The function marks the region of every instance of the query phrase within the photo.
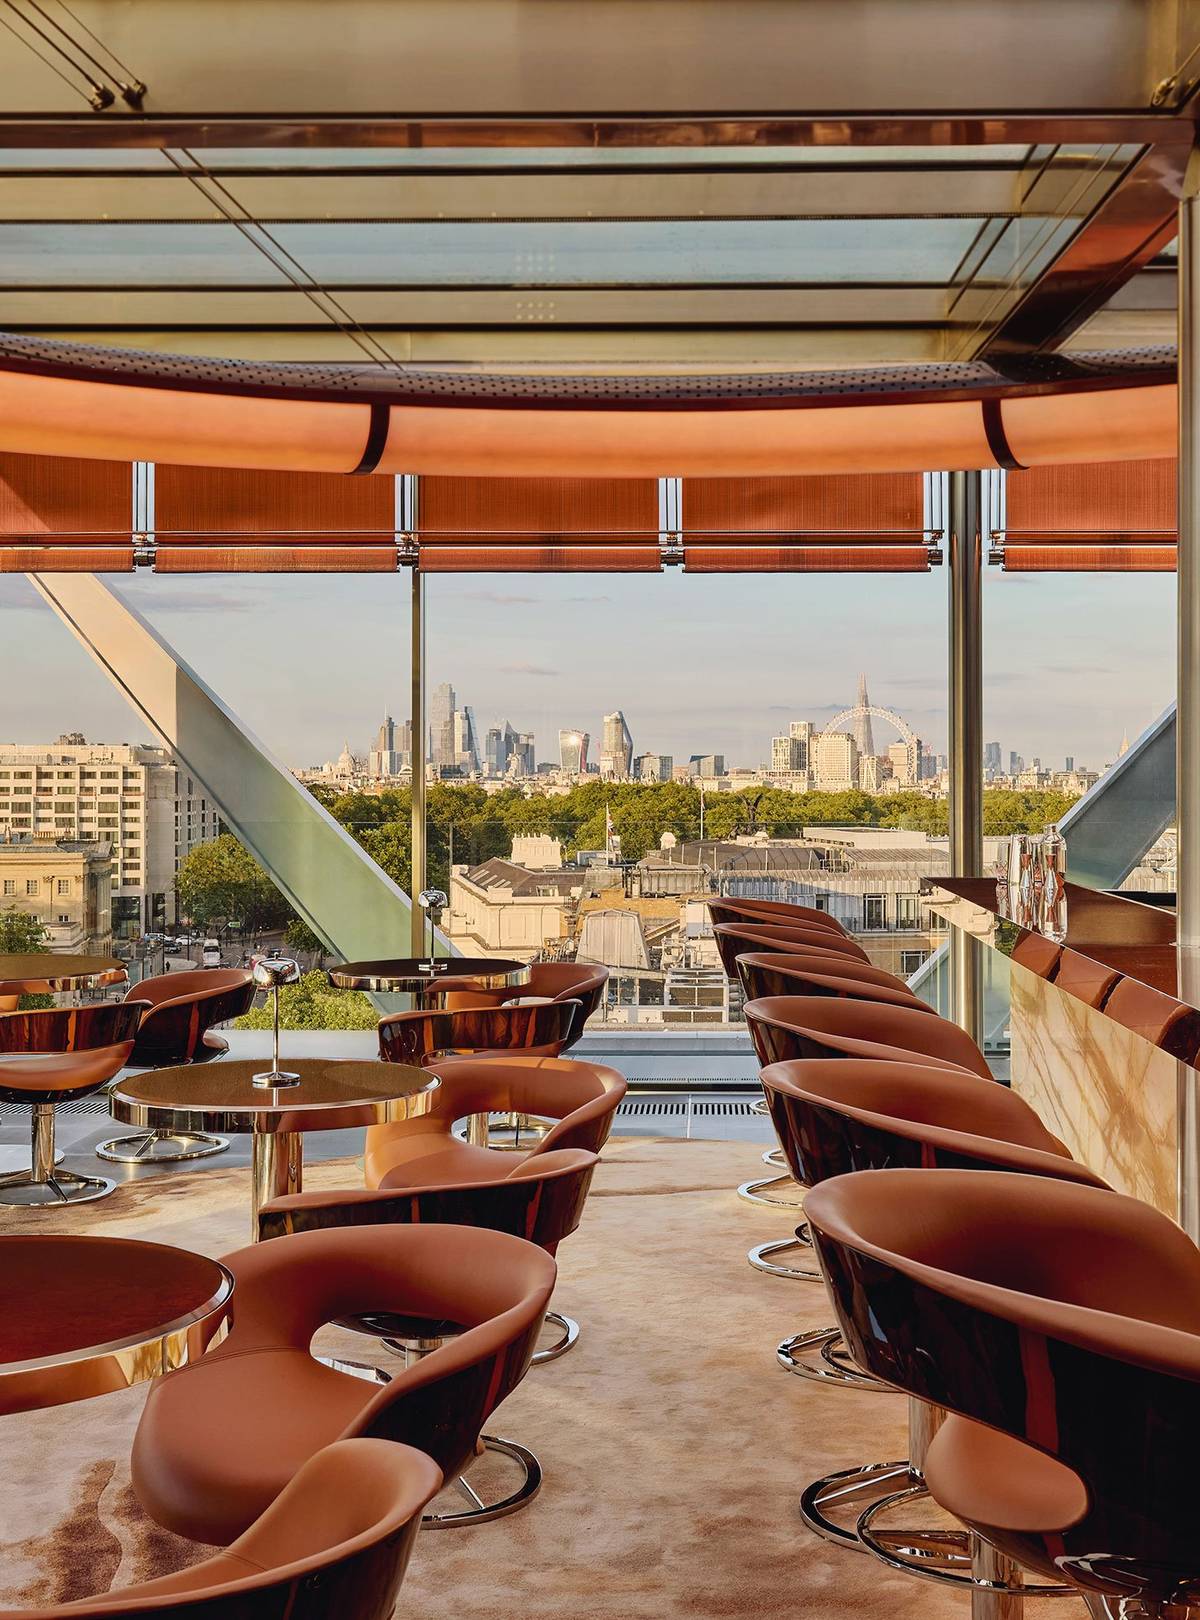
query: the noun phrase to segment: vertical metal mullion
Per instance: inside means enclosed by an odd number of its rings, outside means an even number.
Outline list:
[[[426,752],[426,650],[424,584],[418,554],[411,566],[410,670],[411,766],[410,950],[414,958],[424,954],[425,915],[417,903],[417,897],[427,886]],[[419,527],[419,485],[417,475],[402,475],[396,479],[397,528],[414,541]]]
[[[982,614],[981,607],[982,557],[982,479],[979,471],[959,471],[950,474],[949,531],[949,742],[950,761],[949,858],[952,875],[973,878],[982,875]],[[950,941],[951,1003],[954,1020],[978,1041],[982,1022],[978,943],[962,929],[953,928]]]
[[[1200,152],[1192,152],[1179,209],[1178,342],[1178,493],[1176,762],[1177,888],[1176,928],[1180,996],[1196,1004],[1200,989],[1200,467],[1197,462],[1200,427]],[[1196,1071],[1180,1063],[1177,1078],[1177,1213],[1181,1226],[1196,1241],[1200,1241],[1200,1109]]]

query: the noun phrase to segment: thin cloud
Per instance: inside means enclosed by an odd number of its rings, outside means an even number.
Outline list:
[[[153,624],[156,612],[177,613],[241,613],[260,610],[261,603],[242,590],[224,589],[209,585],[193,587],[166,585],[156,580],[154,585],[144,591],[128,592],[118,590],[114,592],[139,610]]]
[[[499,667],[502,673],[541,677],[557,677],[562,675],[560,670],[528,663],[516,663]]]
[[[464,600],[481,602],[497,605],[528,605],[541,603],[543,599],[534,595],[512,594],[488,590],[474,590],[461,593]]]

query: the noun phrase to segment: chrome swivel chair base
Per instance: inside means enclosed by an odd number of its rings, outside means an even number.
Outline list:
[[[95,1148],[96,1156],[105,1161],[131,1165],[150,1164],[172,1164],[211,1157],[227,1150],[230,1144],[227,1138],[199,1133],[174,1132],[163,1129],[108,1140]]]
[[[861,1371],[850,1358],[840,1330],[832,1327],[804,1331],[782,1341],[777,1350],[777,1359],[784,1370],[813,1381],[871,1391],[894,1393],[893,1386]]]
[[[460,1475],[449,1484],[471,1505],[458,1511],[427,1512],[421,1519],[427,1529],[450,1528],[486,1522],[507,1516],[521,1509],[537,1495],[542,1485],[542,1471],[536,1455],[519,1443],[493,1436],[480,1435],[480,1444],[485,1451],[503,1456],[515,1462],[519,1471],[519,1484],[506,1495],[494,1501],[486,1501],[470,1482],[469,1473]]]
[[[799,1280],[822,1281],[821,1274],[817,1267],[805,1268],[778,1262],[774,1257],[790,1252],[811,1252],[811,1240],[806,1223],[801,1223],[792,1238],[775,1240],[755,1247],[748,1252],[747,1258],[750,1266],[769,1274]]]
[[[803,1199],[797,1198],[767,1196],[768,1190],[775,1187],[796,1189],[797,1185],[790,1173],[786,1171],[780,1175],[753,1179],[737,1187],[737,1197],[749,1202],[772,1207],[798,1209],[803,1207]]]
[[[105,1178],[80,1175],[56,1165],[45,1179],[35,1179],[33,1169],[25,1170],[0,1177],[0,1205],[11,1207],[55,1207],[97,1200],[115,1191],[116,1183]]]
[[[855,1542],[891,1569],[970,1592],[973,1599],[984,1594],[999,1598],[1080,1596],[1079,1588],[1072,1585],[1025,1582],[1021,1568],[975,1533],[957,1525],[927,1531],[891,1530],[880,1522],[884,1515],[928,1497],[927,1486],[911,1473],[908,1485],[877,1497],[859,1515],[855,1529]]]
[[[559,1337],[549,1346],[536,1350],[531,1359],[531,1365],[542,1365],[557,1359],[572,1348],[578,1339],[580,1330],[578,1322],[556,1311],[546,1312],[545,1324],[559,1327],[561,1331]]]

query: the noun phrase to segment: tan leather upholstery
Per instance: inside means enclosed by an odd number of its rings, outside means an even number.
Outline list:
[[[213,1028],[247,1012],[253,1004],[255,988],[251,972],[240,969],[215,969],[168,973],[144,980],[131,989],[126,999],[150,1002],[139,1029],[132,1061],[135,1066],[156,1067],[208,1061],[229,1049],[226,1040],[211,1032]]]
[[[227,1340],[200,1360],[153,1385],[136,1434],[131,1460],[134,1489],[143,1507],[163,1526],[192,1539],[225,1544],[244,1531],[315,1452],[334,1441],[364,1435],[405,1441],[429,1452],[447,1478],[462,1471],[488,1415],[523,1376],[552,1291],[556,1264],[541,1248],[504,1233],[457,1226],[372,1226],[308,1232],[252,1246],[224,1258],[236,1280],[234,1320]],[[387,1311],[462,1326],[465,1330],[381,1388],[320,1363],[309,1352],[310,1341],[321,1325]]]
[[[442,1475],[429,1457],[409,1446],[381,1440],[357,1439],[334,1443],[308,1459],[261,1516],[225,1551],[175,1573],[92,1598],[42,1608],[0,1611],[0,1620],[104,1620],[120,1616],[141,1616],[148,1620],[181,1620],[184,1604],[195,1604],[196,1620],[244,1620],[251,1614],[268,1620],[389,1620],[420,1521],[420,1512],[441,1487]]]
[[[806,947],[790,952],[749,952],[738,956],[739,971],[745,983],[748,970],[761,967],[782,975],[794,971],[805,973],[810,970],[835,974],[842,978],[903,991],[909,990],[906,981],[897,975],[837,951]]]
[[[719,924],[714,927],[714,935],[718,941],[725,939],[734,941],[747,951],[775,950],[786,951],[794,948],[807,947],[838,952],[865,962],[869,960],[866,952],[851,937],[829,929],[748,922],[734,925]]]
[[[796,1060],[768,1065],[759,1074],[764,1091],[812,1103],[891,1136],[906,1138],[940,1153],[1026,1173],[1049,1175],[1100,1187],[1107,1185],[1100,1177],[1072,1157],[1064,1144],[1048,1130],[1027,1102],[1005,1086],[986,1083],[967,1072],[907,1062],[839,1058]]]
[[[61,1096],[79,1096],[98,1089],[115,1076],[128,1060],[145,1005],[127,1001],[120,1003],[100,1003],[86,1006],[30,1010],[0,1014],[0,1097],[17,1102],[52,1102]]]
[[[582,1034],[587,1021],[599,1004],[609,977],[609,968],[597,964],[583,963],[536,963],[531,966],[529,982],[523,986],[492,991],[481,990],[467,978],[449,978],[438,981],[439,1003],[449,1009],[494,1006],[513,1003],[530,1004],[541,1001],[577,1000],[580,1005],[565,1047],[575,1044]]]
[[[817,1044],[827,1035],[841,1043],[850,1056],[885,1056],[879,1051],[848,1050],[844,1042],[870,1043],[871,1047],[900,1049],[921,1057],[945,1060],[988,1079],[993,1078],[984,1057],[969,1036],[957,1026],[937,1016],[911,1008],[848,999],[778,996],[748,1002],[743,1010],[763,1061],[776,1061],[791,1056],[822,1055],[817,1053],[770,1051],[761,1043],[771,1041],[771,1026],[777,1025],[784,1040],[789,1029]],[[755,1025],[759,1022],[765,1027],[756,1032]]]
[[[792,996],[857,1000],[873,1004],[910,1008],[918,1012],[936,1016],[936,1010],[904,987],[896,988],[867,981],[853,975],[841,975],[835,968],[810,967],[793,971],[788,995]]]
[[[796,903],[777,902],[737,897],[711,898],[707,903],[713,922],[733,922],[738,920],[776,922],[789,926],[825,928],[842,935],[846,933],[844,926],[826,911]]]
[[[554,1127],[521,1158],[525,1158],[567,1147],[598,1151],[607,1139],[615,1111],[627,1090],[626,1080],[613,1068],[566,1058],[496,1053],[476,1056],[453,1056],[432,1060],[428,1067],[442,1080],[428,1113],[409,1120],[370,1127],[366,1133],[365,1176],[367,1187],[400,1187],[414,1182],[500,1180],[513,1172],[515,1154],[470,1145],[451,1134],[458,1119],[477,1113],[509,1112],[556,1120]]]
[[[172,1001],[201,998],[253,982],[251,973],[242,969],[199,969],[167,973],[144,979],[131,987],[124,998],[127,1001],[145,1001],[156,1007]]]
[[[81,1052],[32,1053],[25,1056],[9,1055],[0,1058],[0,1095],[15,1100],[76,1095],[82,1095],[99,1089],[115,1076],[129,1059],[134,1042],[125,1042]]]

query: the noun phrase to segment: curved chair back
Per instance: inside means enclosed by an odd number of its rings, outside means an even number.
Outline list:
[[[388,1225],[438,1224],[476,1227],[524,1238],[553,1254],[560,1242],[577,1228],[598,1159],[597,1154],[568,1149],[549,1153],[537,1153],[519,1161],[506,1179],[386,1189],[334,1189],[283,1196],[262,1207],[259,1214],[260,1240],[330,1228]]]
[[[926,1473],[931,1492],[1027,1567],[1066,1575],[1087,1586],[1160,1600],[1196,1578],[1194,1460],[1200,1433],[1200,1251],[1170,1219],[1140,1201],[1109,1191],[1039,1177],[964,1171],[895,1169],[835,1178],[807,1195],[805,1213],[850,1353],[860,1366],[907,1392],[955,1412],[930,1445]],[[1006,1494],[997,1468],[999,1435],[1021,1443],[1004,1452],[1016,1490]],[[1049,1490],[1022,1497],[1019,1480],[1030,1466]]]
[[[124,1001],[117,1003],[101,1003],[72,1007],[41,1009],[0,1014],[0,1054],[25,1054],[87,1051],[133,1041],[146,1007],[138,1001]]]
[[[835,962],[794,969],[788,976],[786,996],[846,999],[913,1008],[918,1011],[935,1012],[931,1007],[902,985],[897,987],[867,981],[853,974],[841,974]]]
[[[532,1140],[528,1153],[533,1156],[571,1147],[597,1153],[608,1139],[616,1111],[628,1090],[627,1080],[610,1066],[562,1057],[518,1057],[509,1062],[502,1054],[482,1058],[454,1057],[434,1060],[430,1066],[441,1082],[427,1114],[417,1116],[406,1128],[425,1130],[449,1130],[455,1121],[470,1115],[489,1113],[514,1113],[556,1122],[544,1136]]]
[[[410,1447],[377,1440],[357,1439],[335,1442],[306,1461],[257,1521],[224,1551],[174,1574],[85,1600],[39,1608],[0,1611],[0,1620],[114,1620],[121,1615],[149,1620],[277,1620],[390,1620],[421,1520],[421,1511],[441,1487],[442,1475],[429,1457]]]
[[[1046,1175],[1103,1187],[1103,1181],[1074,1159],[1022,1098],[1005,1086],[991,1085],[966,1072],[886,1060],[809,1059],[767,1065],[759,1075],[776,1132],[793,1177],[804,1186],[814,1186],[835,1176],[861,1170],[901,1167],[1000,1170]]]
[[[257,1243],[223,1258],[235,1279],[238,1306],[227,1338],[198,1362],[154,1383],[145,1404],[131,1454],[132,1479],[139,1500],[158,1523],[196,1540],[226,1543],[262,1512],[294,1471],[297,1446],[311,1440],[310,1454],[332,1440],[364,1436],[412,1444],[432,1457],[446,1479],[456,1477],[472,1457],[484,1421],[522,1379],[530,1360],[555,1282],[556,1262],[537,1245],[505,1233],[460,1225],[391,1225],[303,1232],[279,1242]],[[285,1398],[264,1410],[287,1352],[307,1353],[315,1333],[326,1324],[380,1313],[397,1314],[463,1330],[381,1387],[323,1368],[319,1386],[305,1384],[309,1406],[295,1411]],[[256,1407],[260,1429],[251,1471],[235,1491],[188,1488],[195,1427],[210,1380],[230,1397],[232,1375]],[[230,1411],[211,1412],[214,1446]],[[263,1435],[263,1421],[278,1424],[278,1444]]]
[[[901,1007],[859,1000],[788,996],[777,996],[746,1003],[744,1015],[761,1064],[800,1058],[859,1056],[894,1057],[898,1051],[912,1053],[916,1060],[938,1059],[968,1070],[988,1080],[993,1078],[982,1053],[964,1030],[937,1015],[931,1008]],[[863,1042],[875,1050],[863,1050]]]
[[[600,1004],[609,975],[608,968],[598,964],[584,963],[536,963],[531,966],[529,983],[512,989],[484,990],[472,984],[471,979],[450,977],[437,981],[441,1006],[452,1011],[466,1008],[496,1006],[533,999],[557,1001],[574,1000],[581,1004],[564,1049],[573,1046],[583,1033],[586,1023]]]
[[[394,1014],[382,1019],[378,1027],[380,1056],[386,1061],[425,1067],[434,1057],[458,1052],[519,1051],[534,1055],[557,1056],[569,1039],[580,1004],[569,1000],[532,1005],[420,1010]]]
[[[718,952],[728,977],[736,979],[738,955],[748,952],[759,953],[770,952],[793,953],[801,949],[813,948],[842,954],[865,963],[869,960],[865,951],[850,938],[827,929],[783,928],[770,924],[717,924],[713,931]]]
[[[255,989],[251,972],[238,969],[188,971],[162,975],[145,980],[132,988],[127,999],[152,1002],[138,1030],[132,1062],[137,1066],[158,1067],[189,1063],[215,1057],[227,1049],[224,1042],[209,1044],[204,1041],[205,1033],[214,1026],[246,1013],[253,1004]]]
[[[767,996],[805,993],[802,987],[812,973],[829,974],[863,984],[909,993],[906,982],[894,974],[848,957],[843,953],[807,949],[791,953],[759,952],[741,954],[737,959],[737,968],[747,999],[759,999]]]
[[[785,925],[825,929],[844,936],[846,931],[841,923],[827,913],[817,908],[798,904],[729,897],[708,899],[707,904],[713,924],[749,922],[777,923]]]

